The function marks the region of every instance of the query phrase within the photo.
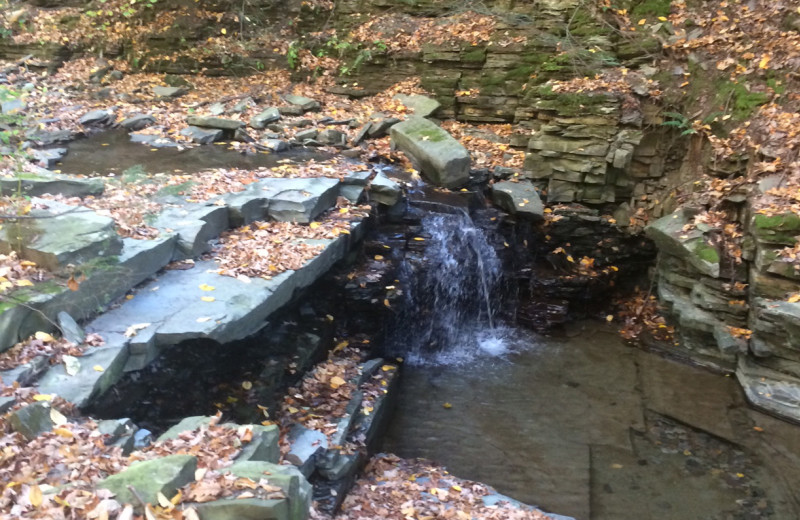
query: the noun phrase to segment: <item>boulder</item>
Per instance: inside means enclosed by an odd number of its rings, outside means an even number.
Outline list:
[[[272,107],[265,110],[250,119],[250,126],[255,129],[263,129],[269,124],[280,120],[281,114],[277,108]]]
[[[52,168],[59,163],[68,152],[67,148],[51,148],[47,149],[36,149],[32,151],[32,155],[38,165],[48,169]]]
[[[60,311],[57,316],[57,323],[64,339],[78,345],[82,344],[86,336],[84,331],[72,317],[66,311]]]
[[[527,180],[523,180],[518,182],[508,181],[497,182],[492,187],[492,196],[493,202],[506,211],[511,214],[516,214],[537,219],[542,219],[544,215],[544,208],[539,195],[538,191],[531,181]]]
[[[335,179],[321,178],[307,178],[303,179],[266,179],[263,183],[270,199],[268,210],[269,216],[275,220],[302,223],[309,223],[322,213],[335,205],[339,181]]]
[[[0,110],[3,114],[12,115],[24,111],[26,107],[26,102],[19,98],[16,98],[1,102],[0,105]]]
[[[384,137],[389,132],[390,128],[400,122],[401,120],[394,117],[385,118],[373,121],[368,130],[368,134],[370,138],[377,138]]]
[[[169,498],[174,496],[178,489],[195,480],[195,471],[197,467],[197,459],[190,455],[172,455],[155,459],[133,463],[129,468],[107,478],[97,484],[98,488],[108,489],[114,493],[116,500],[123,504],[131,504],[138,505],[138,500],[130,488],[135,489],[139,497],[146,502],[152,504],[158,504],[158,492]]]
[[[238,461],[227,469],[230,473],[240,478],[246,478],[258,483],[262,479],[267,480],[270,485],[280,487],[289,503],[289,520],[302,520],[308,517],[311,504],[312,488],[302,473],[292,466],[282,466],[267,462],[246,461],[242,463]]]
[[[245,499],[225,499],[195,504],[192,505],[202,520],[295,520],[295,518],[289,516],[289,505],[286,499],[269,499],[247,498]],[[304,520],[302,517],[296,520]]]
[[[135,114],[123,120],[120,124],[124,129],[130,132],[141,130],[155,123],[156,119],[152,115],[144,114]]]
[[[442,105],[436,100],[426,96],[414,94],[410,95],[402,94],[397,94],[394,98],[404,104],[405,106],[414,110],[414,115],[422,117],[431,117]]]
[[[211,117],[189,116],[187,119],[187,123],[192,126],[204,128],[219,129],[221,130],[234,131],[245,125],[243,122],[237,120],[215,117]]]
[[[46,210],[33,210],[30,216],[43,218],[9,224],[0,229],[0,252],[7,253],[15,249],[23,258],[36,262],[39,266],[55,272],[69,264],[77,265],[96,258],[117,255],[122,251],[122,242],[115,229],[114,219],[89,211],[75,211],[76,207],[56,203],[52,201],[39,201],[43,204],[50,207]]]
[[[8,420],[13,430],[21,434],[28,440],[32,440],[42,433],[51,430],[53,426],[53,422],[50,415],[51,408],[48,402],[37,402],[26,406],[10,414]]]
[[[659,219],[648,226],[645,231],[647,236],[655,242],[660,251],[673,255],[690,264],[701,273],[714,278],[718,278],[720,274],[720,254],[716,247],[708,243],[702,230],[695,228],[684,232],[684,227],[689,224],[696,211],[690,208],[681,208],[675,212]]]
[[[311,430],[299,425],[295,425],[289,430],[288,437],[290,448],[289,453],[285,455],[285,460],[297,467],[304,476],[309,477],[315,470],[317,461],[323,454],[328,446],[327,437],[322,433],[315,430]]]
[[[320,109],[320,103],[313,99],[306,97],[298,95],[289,94],[284,96],[283,95],[284,100],[291,105],[301,108],[303,112],[306,112]]]
[[[301,142],[308,140],[312,140],[317,138],[318,134],[318,130],[311,128],[313,129],[308,129],[300,131],[295,134],[295,139]]]
[[[343,146],[345,145],[347,138],[347,134],[343,132],[336,130],[330,129],[326,129],[319,133],[317,140],[321,143],[326,145]]]
[[[378,172],[371,182],[369,190],[370,198],[374,201],[387,206],[392,206],[398,202],[402,193],[402,190],[399,184],[393,180],[388,178],[383,172]]]
[[[188,88],[184,87],[164,86],[153,86],[153,92],[154,96],[161,98],[176,98],[184,95],[188,92]]]
[[[182,136],[189,137],[191,141],[200,144],[210,144],[221,139],[223,136],[223,130],[219,129],[206,129],[194,126],[190,126],[180,131]]]
[[[289,149],[289,145],[286,141],[279,139],[273,139],[271,138],[260,141],[260,145],[266,148],[270,151],[275,152],[281,152],[285,151]]]
[[[407,154],[418,169],[434,184],[448,188],[456,188],[465,184],[469,179],[470,159],[467,150],[447,132],[428,120],[420,117],[412,117],[407,120],[392,126],[390,131],[393,146]]]
[[[94,110],[85,114],[79,119],[79,123],[85,126],[96,126],[108,124],[113,121],[113,112],[109,110]]]

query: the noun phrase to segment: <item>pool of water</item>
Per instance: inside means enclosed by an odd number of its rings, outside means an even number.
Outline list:
[[[172,147],[164,148],[156,148],[131,141],[127,133],[123,131],[107,131],[74,141],[68,145],[68,153],[55,168],[66,174],[105,175],[112,173],[119,173],[134,166],[141,166],[146,173],[179,173],[191,174],[214,168],[239,169],[256,169],[262,167],[274,167],[286,161],[299,162],[327,159],[331,156],[309,148],[299,148],[279,153],[244,153],[230,149],[224,144],[214,144],[182,149]]]
[[[800,429],[749,409],[733,379],[673,362],[622,344],[613,328],[587,322],[573,338],[546,338],[511,328],[486,335],[481,343],[485,355],[457,365],[433,363],[404,367],[399,405],[383,449],[405,457],[423,457],[444,465],[455,475],[488,483],[509,496],[579,520],[707,520],[772,518],[781,520],[800,518],[800,508],[794,483],[800,478]]]

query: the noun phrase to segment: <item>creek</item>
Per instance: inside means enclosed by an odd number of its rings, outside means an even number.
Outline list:
[[[515,289],[506,274],[513,263],[501,228],[502,214],[489,207],[470,212],[460,205],[423,186],[414,189],[402,217],[382,218],[365,240],[364,254],[306,291],[289,310],[273,319],[255,336],[231,346],[192,341],[172,349],[144,371],[130,373],[93,412],[102,417],[126,416],[157,432],[187,415],[210,414],[222,407],[237,419],[237,408],[253,410],[245,395],[235,396],[244,381],[254,381],[259,401],[275,406],[286,387],[296,382],[306,367],[325,356],[315,349],[337,337],[365,333],[376,338],[376,354],[405,358],[396,410],[383,443],[383,450],[405,457],[424,457],[444,466],[459,477],[482,481],[513,498],[579,520],[668,520],[787,519],[800,517],[800,505],[791,483],[799,474],[800,441],[796,427],[750,409],[733,379],[672,361],[624,344],[611,323],[574,320],[558,333],[540,335],[516,325]],[[214,147],[152,152],[145,146],[119,141],[108,147],[98,145],[118,138],[107,134],[74,143],[62,167],[66,171],[120,171],[140,163],[151,173],[179,168],[188,173],[218,164],[252,168],[251,159],[266,167],[281,159],[308,160],[303,153],[248,157]],[[346,272],[379,264],[384,266],[366,289],[348,283]],[[380,305],[387,283],[401,289],[389,310]],[[280,383],[275,382],[284,359],[302,368]],[[310,333],[319,340],[298,359],[296,347]],[[337,313],[348,318],[332,325],[318,318]],[[388,262],[375,262],[372,257],[385,250]]]

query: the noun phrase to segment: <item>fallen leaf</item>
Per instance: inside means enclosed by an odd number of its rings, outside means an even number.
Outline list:
[[[68,355],[64,355],[62,358],[65,368],[66,373],[70,376],[75,376],[79,372],[81,367],[80,362],[76,357]]]
[[[201,297],[201,300],[205,302],[214,302],[216,298],[208,296],[203,296],[205,297]]]
[[[215,289],[215,287],[204,283],[198,286],[203,291],[214,291]]]
[[[338,376],[334,376],[330,381],[330,386],[335,389],[337,389],[343,385],[347,382],[342,378]]]
[[[30,502],[34,507],[38,508],[41,506],[43,499],[43,495],[41,489],[38,485],[34,484],[29,491],[28,497]]]
[[[127,337],[133,337],[137,335],[139,331],[149,327],[152,323],[139,323],[141,324],[136,324],[129,326],[126,330],[124,334]]]
[[[53,336],[48,333],[41,331],[37,331],[34,335],[35,339],[42,341],[49,342],[53,342],[56,340]]]
[[[60,412],[56,408],[51,408],[49,415],[51,420],[55,426],[60,426],[68,422],[67,418]]]

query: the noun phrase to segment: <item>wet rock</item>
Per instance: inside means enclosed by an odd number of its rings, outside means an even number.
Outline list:
[[[320,103],[313,99],[307,97],[290,94],[283,96],[284,100],[291,105],[297,106],[302,109],[303,113],[311,111],[320,109],[321,106]]]
[[[371,182],[369,190],[370,198],[374,201],[387,206],[392,206],[398,202],[402,193],[402,189],[398,183],[390,179],[382,172],[378,172]]]
[[[790,375],[783,371],[776,370],[762,365],[747,357],[740,357],[736,372],[736,376],[749,402],[755,407],[796,423],[800,421],[800,377]]]
[[[260,144],[270,151],[275,152],[281,152],[285,151],[289,149],[289,145],[286,141],[279,139],[265,139],[261,141],[260,140]]]
[[[113,112],[106,110],[94,110],[85,114],[79,119],[79,123],[85,126],[97,126],[109,124],[113,121]]]
[[[72,317],[70,314],[65,311],[58,312],[57,321],[58,325],[64,339],[77,345],[82,344],[86,336],[85,332]]]
[[[280,120],[281,114],[277,108],[271,107],[254,116],[250,120],[250,126],[255,129],[264,129],[269,124]]]
[[[352,203],[357,203],[360,199],[366,188],[369,178],[372,173],[368,170],[363,171],[349,173],[342,181],[340,188],[340,195],[346,198]]]
[[[312,140],[318,137],[318,131],[312,128],[312,129],[303,130],[296,133],[295,137],[298,141],[303,142],[307,140]]]
[[[314,471],[318,459],[327,448],[328,444],[327,438],[323,433],[313,430],[308,429],[300,425],[294,425],[290,430],[288,436],[288,440],[291,447],[289,452],[285,457],[286,460],[298,468],[304,476],[309,477]]]
[[[184,87],[162,86],[153,86],[153,92],[154,96],[161,98],[170,98],[172,99],[180,97],[188,93],[188,88]]]
[[[190,126],[181,130],[181,135],[189,138],[194,142],[198,144],[209,144],[222,139],[224,131],[220,129],[206,129],[194,126]]]
[[[374,121],[373,121],[368,131],[369,137],[374,139],[384,137],[389,131],[392,127],[400,122],[400,119],[392,117]]]
[[[338,192],[338,180],[325,178],[310,178],[308,179],[266,179],[264,184],[268,192],[270,201],[268,211],[270,217],[276,220],[303,223],[309,223],[323,212],[334,206]]]
[[[233,136],[233,140],[241,142],[251,143],[256,142],[247,132],[244,128],[237,128],[234,132]]]
[[[231,131],[235,131],[245,125],[243,122],[237,120],[214,117],[188,116],[187,121],[188,124],[196,127],[216,129]]]
[[[469,179],[470,158],[468,153],[464,147],[444,130],[428,120],[418,117],[413,117],[391,127],[391,136],[393,146],[407,154],[418,169],[434,184],[448,188],[454,188],[464,185]]]
[[[207,427],[213,423],[216,423],[216,418],[212,416],[191,416],[184,418],[178,423],[171,427],[158,437],[157,441],[160,442],[176,439],[181,433],[194,431],[203,427]]]
[[[518,182],[506,181],[495,183],[492,187],[492,196],[493,202],[506,211],[512,214],[516,214],[537,219],[542,219],[544,215],[544,207],[541,201],[538,191],[531,181],[527,180],[523,180]]]
[[[17,249],[22,258],[26,258],[51,271],[56,272],[70,263],[76,265],[96,258],[116,255],[121,252],[122,243],[116,232],[113,219],[99,215],[93,211],[75,212],[75,207],[56,203],[52,201],[42,202],[50,208],[46,210],[33,210],[30,216],[46,218],[47,226],[38,226],[33,223],[24,223],[13,226],[6,226],[0,230],[0,251],[6,252]],[[33,234],[21,247],[18,242],[18,235],[27,232]]]
[[[122,71],[114,70],[109,75],[110,79],[117,81],[121,80],[124,78],[124,74]]]
[[[161,137],[157,135],[147,134],[132,133],[129,135],[131,142],[140,143],[155,148],[175,148],[179,146],[176,142],[170,139]]]
[[[4,414],[14,406],[16,402],[16,398],[9,396],[0,396],[0,414]]]
[[[437,110],[441,107],[441,104],[436,100],[426,96],[414,94],[410,95],[398,94],[393,98],[400,101],[406,106],[414,110],[414,115],[422,117],[429,117],[434,115]]]
[[[26,138],[42,146],[48,146],[59,143],[65,143],[73,140],[73,136],[72,132],[68,130],[52,131],[36,130],[26,133]]]
[[[343,132],[336,130],[330,129],[326,129],[319,133],[317,140],[321,143],[325,145],[344,146],[346,142],[347,138],[347,134]]]
[[[136,114],[123,120],[120,124],[124,129],[130,132],[141,130],[155,123],[156,119],[152,115],[142,114]]]
[[[129,488],[133,488],[141,499],[148,503],[154,504],[158,503],[158,494],[160,493],[168,497],[174,496],[178,489],[195,480],[195,471],[197,467],[197,459],[190,455],[172,455],[164,457],[133,463],[129,468],[107,478],[97,484],[98,488],[107,489],[113,492],[120,503],[139,504],[138,499]]]
[[[50,416],[51,408],[49,403],[44,402],[37,402],[26,406],[10,414],[8,418],[8,421],[12,429],[22,435],[28,440],[33,440],[40,434],[51,430],[53,426],[53,422]]]
[[[48,149],[36,149],[32,151],[32,155],[35,161],[38,165],[48,169],[52,168],[61,161],[68,151],[67,148],[50,148]]]

